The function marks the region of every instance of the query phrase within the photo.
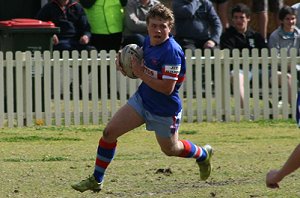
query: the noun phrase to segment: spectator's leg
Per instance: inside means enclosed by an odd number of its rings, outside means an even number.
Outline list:
[[[288,88],[288,103],[291,104],[292,98],[292,78],[291,74],[287,74]],[[282,74],[279,70],[277,73],[278,81],[279,86],[282,86]]]
[[[218,3],[214,3],[214,6],[221,20],[223,28],[223,31],[227,28],[229,27],[228,12],[228,8],[229,2],[228,0],[224,0]]]
[[[73,48],[72,39],[66,38],[68,39],[60,39],[58,44],[53,46],[53,50],[57,50],[60,51],[60,56],[62,59],[63,51],[67,51],[71,52]],[[63,96],[63,74],[62,76],[63,72],[63,68],[61,66],[60,71],[61,71],[60,80],[60,94],[62,98]],[[69,80],[71,80],[70,78]]]
[[[252,3],[252,8],[254,13],[258,14],[258,25],[260,34],[262,35],[264,39],[267,39],[267,34],[268,16],[268,0],[253,0]]]
[[[243,108],[244,106],[244,75],[240,70],[239,72],[239,84],[240,100],[240,107]],[[235,72],[231,71],[231,83],[233,88],[234,89],[234,73]],[[235,91],[233,89],[233,92]]]
[[[178,38],[175,37],[176,40],[185,52],[186,49],[191,49],[193,51],[197,48],[196,45],[196,41],[195,41],[191,39],[180,38],[176,37]]]
[[[287,74],[288,82],[288,101],[291,106],[292,100],[292,78],[291,74]]]
[[[261,35],[262,35],[264,39],[267,39],[267,32],[268,16],[268,12],[260,12],[259,14],[258,12],[258,17],[259,31]]]
[[[108,53],[111,49],[112,50],[118,51],[119,50],[121,46],[122,36],[122,32],[118,33],[115,33],[106,35],[102,34],[92,34],[91,41],[91,45],[95,46],[99,52],[101,50],[106,50]],[[98,73],[98,85],[99,97],[101,97],[101,71],[99,68]],[[107,78],[108,82],[107,85],[109,91],[110,89],[110,74],[108,69],[106,76],[107,74]]]
[[[120,49],[122,38],[122,32],[118,33],[115,33],[106,35],[102,34],[92,34],[91,41],[91,45],[95,46],[96,47],[98,51],[103,50],[109,51],[110,50],[114,50],[118,51]]]
[[[283,4],[283,0],[269,0],[269,11],[271,12],[273,16],[272,18],[275,20],[277,27],[280,26],[280,21],[278,15],[279,11],[283,6],[284,2]]]

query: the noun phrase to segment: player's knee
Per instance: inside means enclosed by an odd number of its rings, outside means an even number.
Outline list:
[[[112,142],[116,141],[116,139],[112,134],[110,129],[109,128],[105,128],[103,132],[103,138],[107,141]]]

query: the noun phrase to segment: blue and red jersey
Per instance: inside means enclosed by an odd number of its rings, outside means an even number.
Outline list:
[[[138,92],[143,100],[144,108],[150,112],[157,115],[162,116],[175,116],[181,111],[182,107],[181,101],[179,95],[179,89],[183,82],[185,77],[186,67],[184,52],[179,45],[172,36],[162,44],[155,46],[150,46],[150,38],[147,36],[144,43],[143,49],[144,57],[145,73],[153,78],[158,79],[171,79],[177,81],[175,87],[173,91],[170,95],[166,95],[157,91],[153,89],[143,82],[138,88]]]

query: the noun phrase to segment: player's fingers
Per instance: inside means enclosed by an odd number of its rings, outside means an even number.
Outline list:
[[[120,50],[117,54],[115,62],[117,69],[118,70],[120,71],[123,70],[122,65],[120,61],[120,56],[121,52]]]
[[[137,61],[137,57],[134,55],[133,54],[130,58],[131,64],[131,68],[136,65]]]

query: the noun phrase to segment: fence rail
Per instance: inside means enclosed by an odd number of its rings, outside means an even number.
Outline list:
[[[129,96],[134,93],[141,81],[126,78],[116,71],[115,59],[116,53],[115,51],[97,53],[96,51],[88,52],[84,51],[80,53],[74,51],[70,54],[64,51],[60,58],[59,52],[46,52],[15,52],[0,53],[0,127],[14,127],[31,126],[35,124],[56,125],[80,125],[106,123],[121,105],[125,104]],[[185,122],[221,121],[233,121],[267,119],[287,119],[295,116],[297,87],[298,81],[296,67],[300,62],[296,49],[292,49],[288,57],[286,48],[281,50],[281,57],[277,55],[276,51],[272,49],[270,53],[265,48],[259,56],[258,50],[254,49],[251,52],[245,49],[241,52],[234,50],[232,56],[228,50],[215,50],[212,57],[212,51],[204,50],[204,57],[201,50],[192,51],[186,50],[187,73],[184,85],[180,92],[184,105],[183,117]],[[241,108],[239,93],[239,83],[244,83],[245,91],[244,107]],[[291,105],[288,101],[288,78],[289,74],[292,79],[291,87],[292,99]],[[239,82],[239,71],[241,64],[245,77],[244,82]],[[279,70],[283,76],[279,79],[277,74]],[[252,81],[248,80],[250,74],[251,70]],[[278,107],[279,99],[283,105]]]

